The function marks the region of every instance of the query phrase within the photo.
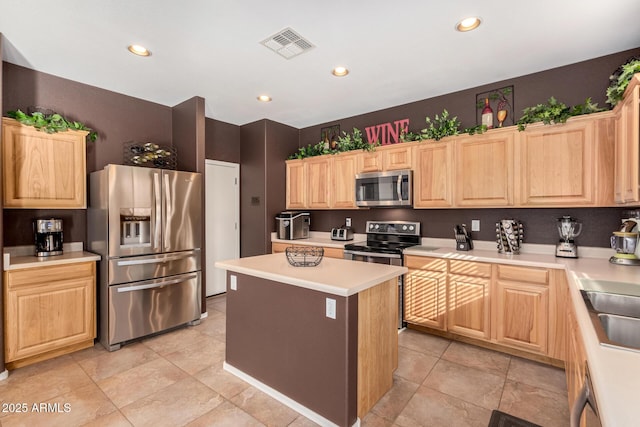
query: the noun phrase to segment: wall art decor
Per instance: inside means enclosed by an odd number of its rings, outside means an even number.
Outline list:
[[[485,124],[489,128],[495,128],[514,125],[515,121],[513,108],[514,102],[514,85],[499,88],[476,94],[476,121],[477,125]]]
[[[325,143],[325,146],[331,149],[335,148],[338,141],[338,137],[340,136],[340,125],[334,125],[327,127],[321,128],[321,141]]]

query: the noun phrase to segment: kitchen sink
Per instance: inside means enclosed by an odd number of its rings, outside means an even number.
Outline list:
[[[614,345],[619,344],[626,347],[630,347],[640,351],[640,318],[621,316],[604,313],[600,313],[598,317],[606,335],[610,342],[609,345]]]
[[[582,296],[601,345],[640,352],[640,296],[629,295],[585,290],[581,290]]]
[[[595,311],[623,316],[628,316],[640,318],[640,297],[627,295],[617,294],[602,292],[587,291],[585,292]]]

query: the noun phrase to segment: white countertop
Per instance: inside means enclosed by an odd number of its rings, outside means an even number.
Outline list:
[[[5,247],[4,252],[3,267],[5,271],[66,264],[93,261],[98,261],[102,258],[95,253],[84,251],[82,242],[73,242],[63,244],[63,254],[59,255],[44,257],[38,257],[33,255],[34,251],[34,246]]]
[[[289,264],[284,253],[277,253],[217,262],[214,266],[230,271],[262,278],[345,297],[350,296],[367,289],[387,280],[400,276],[406,272],[408,268],[373,263],[355,262],[347,260],[324,257],[319,265],[314,267],[295,267]]]
[[[331,240],[331,233],[327,232],[312,232],[309,233],[310,237],[305,239],[298,239],[292,240],[278,239],[275,232],[271,234],[271,239],[272,243],[283,243],[291,245],[300,245],[330,247],[343,249],[346,244],[357,242],[362,242],[366,241],[366,234],[355,234],[353,240],[345,241]]]

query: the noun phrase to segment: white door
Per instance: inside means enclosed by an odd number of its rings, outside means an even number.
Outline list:
[[[206,295],[209,296],[221,293],[226,291],[226,271],[215,267],[215,261],[240,258],[239,211],[239,164],[210,160],[205,160],[205,212],[206,218],[205,222],[206,236]]]

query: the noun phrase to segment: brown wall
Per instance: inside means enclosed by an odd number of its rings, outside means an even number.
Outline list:
[[[226,273],[237,276],[237,291],[227,291],[226,362],[236,368],[264,383],[328,419],[341,426],[350,426],[356,421],[357,403],[357,342],[358,296],[342,297],[236,273]],[[336,299],[336,320],[325,317],[325,297]]]
[[[4,336],[4,292],[0,292],[0,337],[5,337]],[[0,65],[0,112],[4,111],[3,96],[3,67]],[[0,372],[4,372],[4,338],[0,339]],[[0,253],[3,253],[4,242],[4,237],[3,228],[4,219],[3,216],[0,220]],[[0,61],[3,56],[3,47],[4,39],[2,34],[0,31]],[[0,174],[0,195],[2,195],[3,187],[2,174]],[[0,271],[4,271],[3,260],[4,256],[0,258]],[[0,288],[4,290],[3,275],[0,275]],[[3,207],[3,195],[0,199],[0,207]],[[0,166],[2,163],[2,150],[0,150]],[[2,135],[2,123],[0,119],[0,135]]]
[[[285,194],[286,170],[284,161],[291,151],[295,151],[298,143],[298,130],[294,128],[268,120],[260,120],[241,127],[241,174],[241,257],[270,253],[270,233],[275,230],[275,214],[285,208]]]
[[[218,160],[233,163],[240,163],[240,127],[235,125],[209,118],[205,118],[205,129],[206,142],[205,153],[206,159]]]
[[[639,48],[571,65],[494,83],[416,102],[300,129],[300,147],[320,141],[320,128],[338,123],[343,131],[350,131],[354,126],[363,131],[365,127],[407,118],[411,119],[409,129],[416,132],[426,126],[425,117],[432,117],[446,109],[460,120],[463,128],[476,125],[475,94],[510,85],[514,85],[514,111],[518,112],[516,119],[520,117],[523,108],[545,102],[551,95],[568,105],[580,104],[589,96],[602,107],[609,107],[605,102],[610,73],[632,56],[640,54]],[[355,232],[364,233],[364,221],[389,219],[421,221],[423,237],[435,237],[452,238],[454,224],[463,222],[470,225],[471,219],[481,219],[481,231],[473,234],[475,239],[495,240],[495,221],[504,218],[517,218],[525,224],[525,242],[548,244],[557,242],[556,218],[563,215],[573,215],[584,223],[583,234],[576,239],[578,245],[609,247],[609,237],[612,231],[617,228],[624,209],[618,208],[546,209],[497,209],[421,210],[380,208],[376,209],[353,211],[312,211],[311,229],[315,231],[329,231],[331,227],[342,225],[347,216],[354,217]]]

